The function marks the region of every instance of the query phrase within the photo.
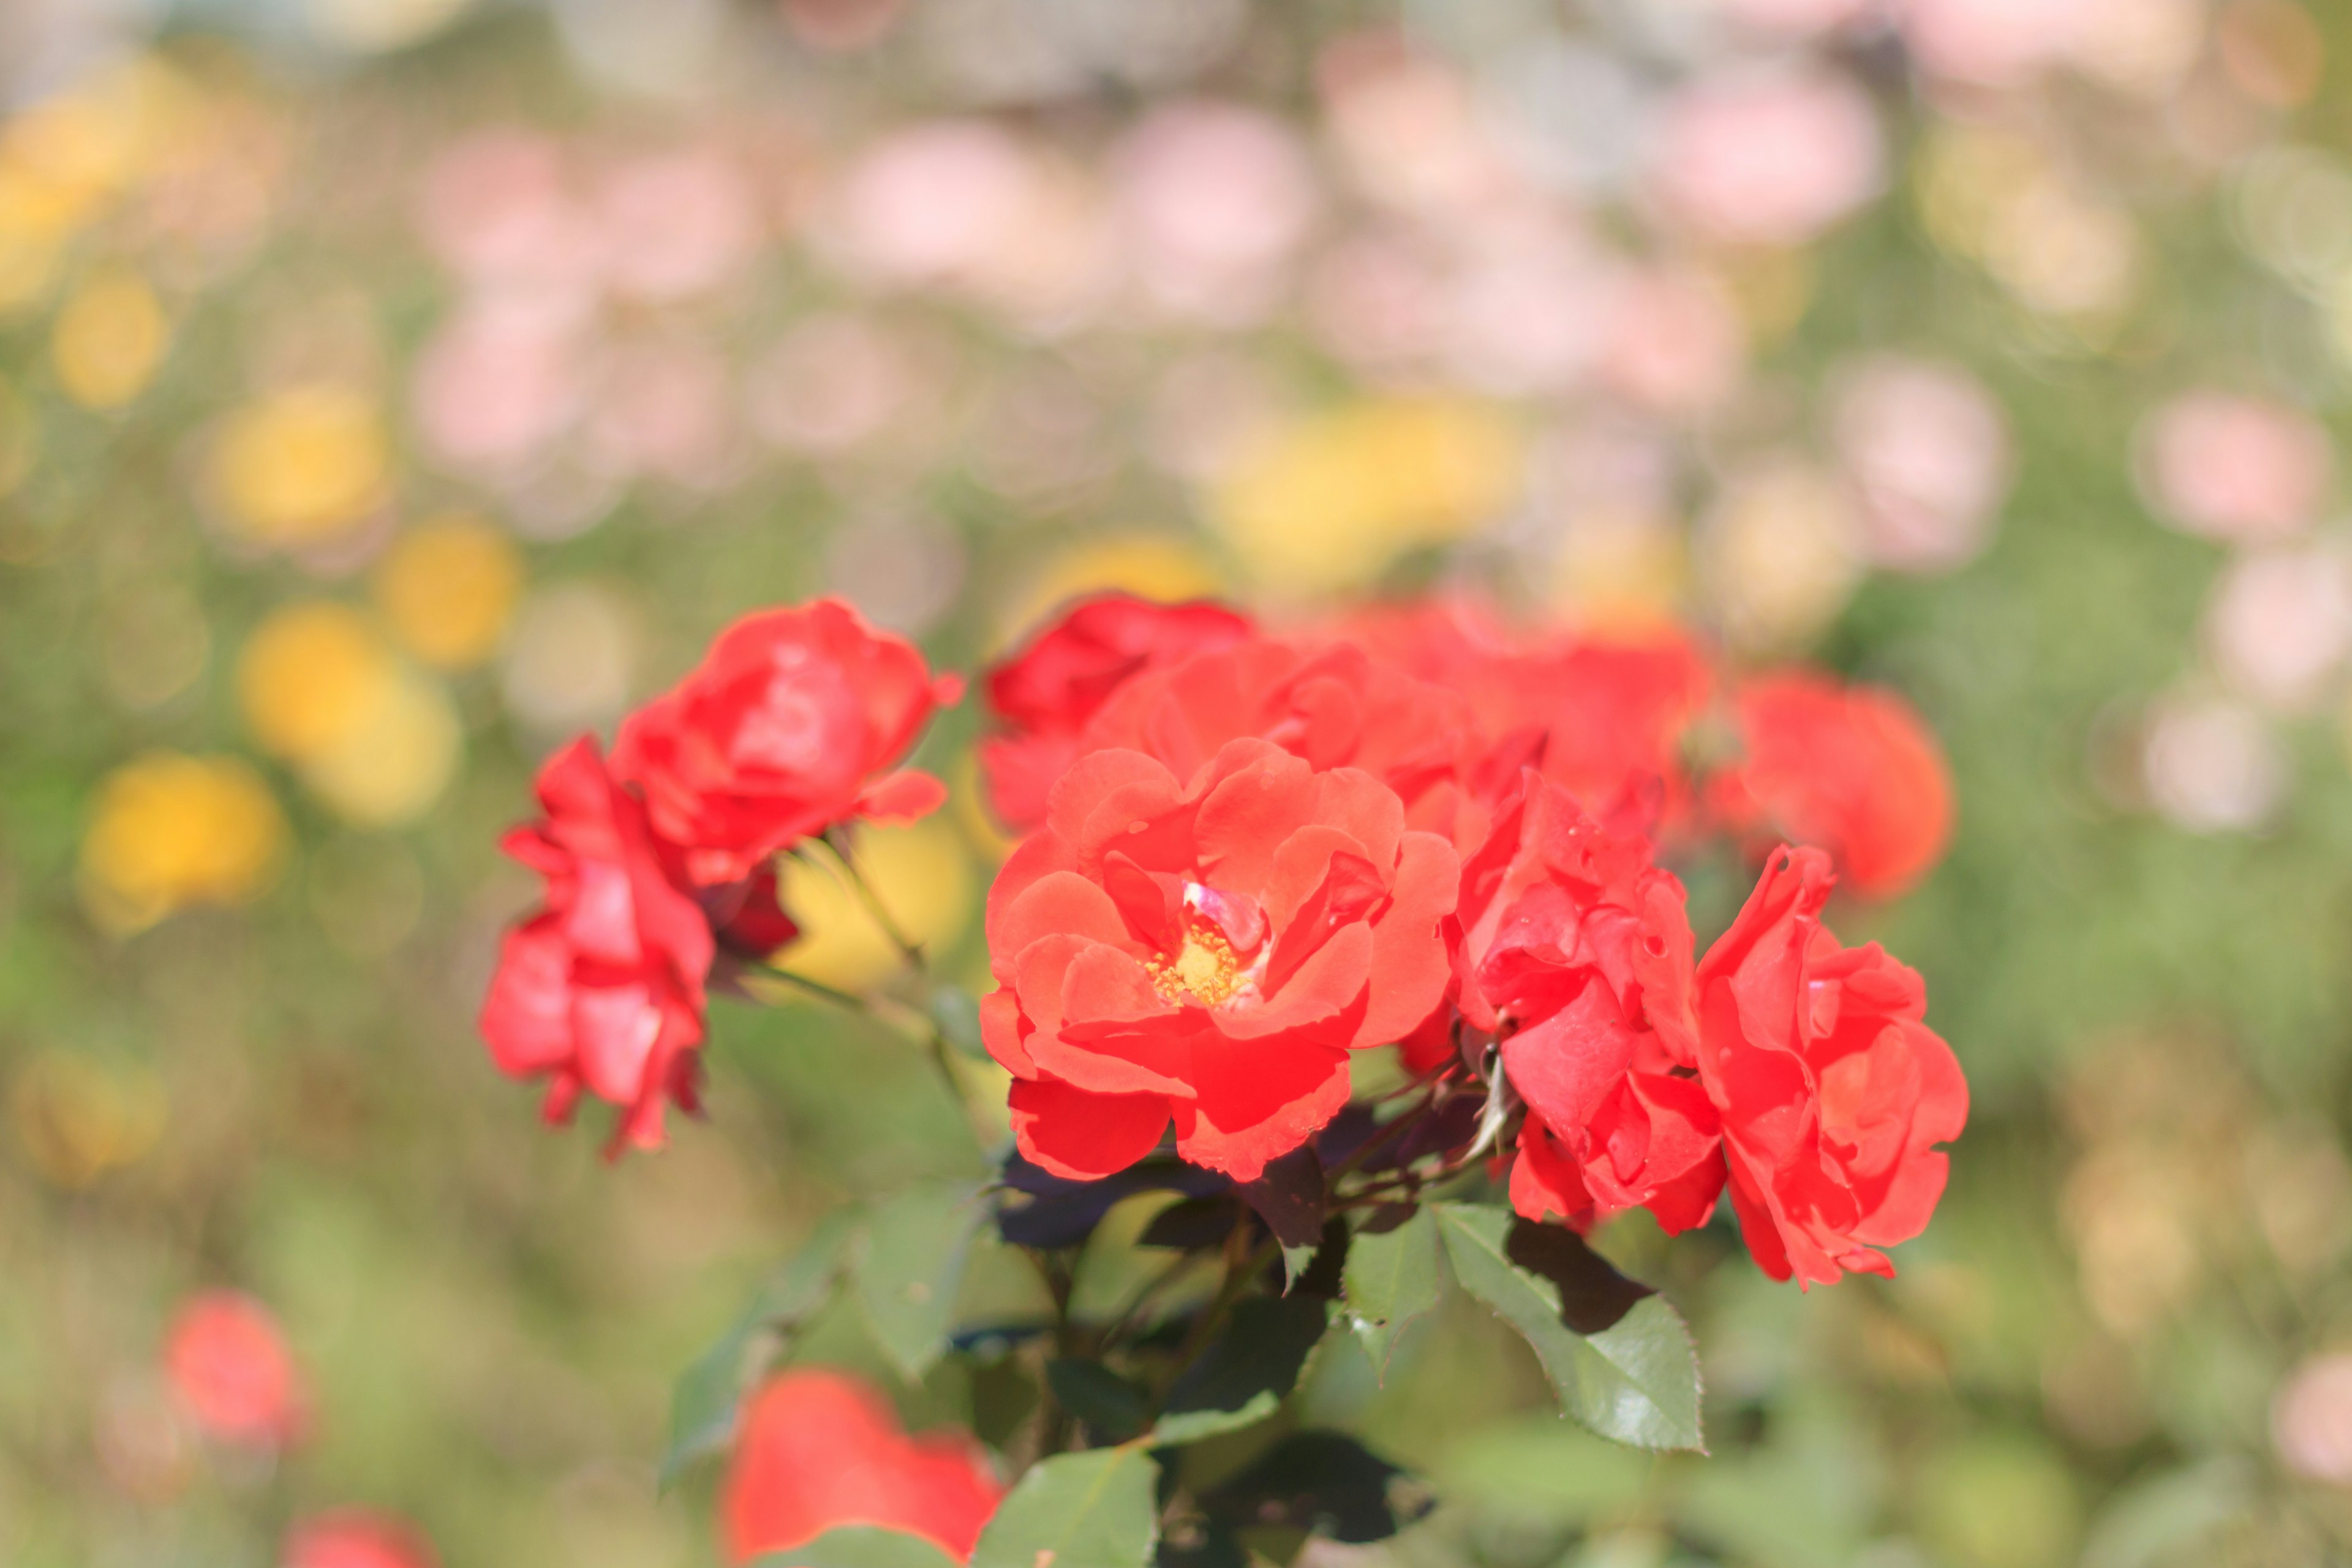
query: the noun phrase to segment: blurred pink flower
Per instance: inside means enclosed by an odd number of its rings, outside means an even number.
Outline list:
[[[1422,214],[1451,209],[1492,193],[1502,178],[1500,159],[1481,121],[1470,87],[1452,66],[1415,50],[1394,32],[1370,30],[1339,37],[1324,48],[1316,71],[1325,102],[1327,123],[1347,173],[1356,185],[1377,202]]]
[[[756,430],[773,444],[793,450],[822,455],[854,448],[881,433],[919,394],[923,369],[906,343],[870,319],[845,313],[819,315],[801,321],[753,366],[747,384],[747,409]]]
[[[562,149],[551,140],[531,132],[510,130],[477,133],[455,142],[437,157],[426,173],[421,215],[425,241],[440,261],[474,286],[593,291],[601,257],[596,226],[567,192]]]
[[[1230,326],[1255,320],[1271,305],[1283,280],[1283,268],[1307,234],[1321,203],[1314,172],[1292,132],[1281,121],[1255,110],[1210,101],[1181,101],[1158,107],[1114,148],[1108,164],[1131,267],[1151,302],[1177,315]]]
[[[2141,429],[2137,466],[2143,494],[2149,506],[2183,531],[2210,538],[2245,542],[2280,539],[2302,531],[2325,505],[2332,479],[2332,457],[2326,432],[2309,415],[2272,400],[2204,391],[2181,395],[2158,411]]]
[[[1895,0],[1902,31],[1915,58],[1932,75],[1987,85],[2012,85],[2063,59],[2075,44],[2087,15],[2099,0]]]
[[[1832,441],[1863,502],[1863,548],[1873,563],[1892,570],[1927,574],[1949,572],[1977,557],[1990,542],[1995,517],[2011,484],[2013,460],[2009,428],[2001,410],[1979,382],[1958,366],[1885,356],[1864,361],[1840,373],[1830,424]]]
[[[2233,563],[2220,578],[2206,611],[2204,629],[2208,646],[2221,672],[2239,690],[2267,706],[2289,711],[2310,709],[2324,696],[2328,681],[2352,650],[2352,562],[2340,546],[2324,546],[2252,552]]]
[[[2283,1462],[2293,1471],[2307,1478],[2339,1486],[2352,1485],[2352,1355],[2338,1352],[2312,1357],[2302,1363],[2281,1387],[2273,1400],[2271,1415],[2273,1441]]]
[[[1304,280],[1302,306],[1309,327],[1328,352],[1343,361],[1364,371],[1391,368],[1428,355],[1436,339],[1442,312],[1444,282],[1436,258],[1412,235],[1399,230],[1377,228],[1343,237],[1315,261]]]
[[[1685,89],[1668,107],[1652,173],[1654,191],[1671,216],[1704,237],[1728,243],[1793,245],[1810,240],[1869,200],[1880,188],[1884,172],[1878,122],[1866,93],[1844,76],[1811,69],[1725,74],[1701,79]]]
[[[360,1509],[341,1509],[297,1521],[288,1532],[280,1556],[280,1568],[438,1568],[439,1560],[429,1542],[404,1521],[385,1513]]]
[[[741,170],[712,149],[689,149],[631,160],[612,172],[598,195],[596,208],[609,283],[617,292],[656,302],[685,298],[713,289],[739,272],[749,262],[759,241],[757,202]]]
[[[729,477],[734,454],[731,375],[726,359],[708,344],[683,338],[641,340],[615,347],[603,368],[602,383],[585,432],[593,462],[621,476],[651,475],[693,488],[709,488]]]
[[[1660,414],[1689,416],[1717,405],[1736,388],[1744,367],[1746,342],[1741,321],[1721,288],[1704,274],[1684,268],[1656,268],[1632,271],[1610,291],[1602,374],[1614,392],[1637,405]]]
[[[2166,698],[2153,705],[2143,740],[2143,763],[2147,796],[2160,813],[2181,828],[2206,834],[2248,830],[2260,826],[2277,808],[2289,785],[2288,765],[2275,733],[2263,717],[2242,705],[2219,697],[2184,695]]]
[[[865,150],[844,172],[836,191],[834,216],[839,240],[852,266],[892,284],[935,284],[969,279],[982,269],[1034,204],[1038,174],[1033,154],[1011,133],[982,121],[951,121],[916,124],[896,132]]]
[[[510,469],[533,460],[577,418],[586,392],[585,349],[566,313],[539,309],[518,296],[499,296],[460,309],[439,326],[417,356],[411,390],[413,414],[424,443],[445,461],[464,469]]]
[[[779,0],[779,7],[788,31],[801,46],[826,55],[846,53],[873,47],[892,31],[905,9],[904,0]]]
[[[1591,374],[1606,342],[1609,266],[1586,237],[1543,208],[1496,209],[1480,223],[1455,230],[1458,253],[1444,295],[1440,351],[1452,374],[1481,390],[1509,395],[1567,391]]]

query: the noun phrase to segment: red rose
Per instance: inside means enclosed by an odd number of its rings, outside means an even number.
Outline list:
[[[274,1316],[257,1301],[235,1291],[205,1291],[188,1300],[173,1317],[163,1352],[164,1373],[171,1388],[196,1426],[212,1437],[259,1447],[279,1447],[299,1436],[308,1422],[302,1377]]]
[[[1723,1182],[1715,1110],[1696,1077],[1696,1034],[1692,1013],[1692,942],[1682,884],[1654,864],[1646,835],[1587,816],[1566,790],[1528,773],[1487,843],[1465,867],[1459,910],[1462,1012],[1468,1024],[1499,1037],[1504,1070],[1528,1109],[1509,1185],[1514,1207],[1533,1221],[1555,1212],[1580,1230],[1633,1206],[1648,1206],[1670,1234],[1706,1220]]]
[[[914,1533],[963,1562],[1003,1493],[976,1444],[959,1433],[908,1437],[887,1402],[856,1379],[826,1370],[798,1370],[772,1380],[750,1403],[719,1499],[720,1522],[730,1563],[799,1546],[834,1528],[863,1525]]]
[[[790,844],[845,819],[909,820],[933,810],[945,797],[938,779],[913,770],[885,772],[908,749],[935,708],[955,701],[961,685],[955,677],[932,678],[919,651],[901,638],[875,630],[849,605],[825,598],[803,607],[767,611],[740,619],[718,637],[702,664],[669,692],[631,715],[620,728],[613,771],[643,790],[656,832],[681,851],[688,877],[700,885],[737,882]]]
[[[1747,905],[1697,967],[1701,1077],[1720,1114],[1735,1205],[1750,1254],[1774,1278],[1829,1282],[1849,1270],[1892,1275],[1892,1265],[1874,1248],[1905,1241],[1923,1230],[1945,1185],[1948,1158],[1933,1146],[1958,1137],[1966,1122],[1969,1089],[1946,1042],[1924,1025],[1925,994],[1920,977],[1874,945],[1846,950],[1819,919],[1834,880],[1828,856],[1816,848],[1775,851]]]
[[[348,1509],[322,1514],[295,1525],[287,1537],[280,1560],[282,1568],[437,1568],[438,1561],[429,1543],[403,1521],[369,1510]]]
[[[712,933],[700,905],[667,876],[642,804],[610,776],[592,741],[583,738],[558,752],[542,769],[536,786],[547,818],[509,834],[502,847],[547,879],[543,908],[508,932],[480,1026],[499,1068],[515,1077],[548,1076],[547,1118],[563,1121],[583,1088],[624,1109],[612,1145],[659,1146],[665,1095],[694,1108],[696,1047],[702,1037],[706,980],[715,952]]]
[[[1080,754],[1080,735],[1087,722],[1121,685],[1147,669],[1166,666],[1196,652],[1239,642],[1255,630],[1249,618],[1212,602],[1167,605],[1113,593],[1080,602],[989,673],[985,683],[988,701],[1003,732],[982,742],[978,751],[992,805],[1006,826],[1025,834],[1045,818],[1051,786]]]
[[[1615,637],[1553,636],[1532,639],[1517,633],[1476,600],[1453,598],[1374,611],[1344,623],[1343,633],[1385,662],[1422,680],[1458,692],[1467,703],[1486,747],[1508,749],[1593,810],[1605,810],[1643,779],[1675,780],[1681,738],[1705,705],[1713,679],[1700,649],[1677,628]],[[1516,786],[1516,767],[1493,782],[1499,791]]]
[[[1145,673],[1118,689],[1086,730],[1080,750],[1130,749],[1156,758],[1181,778],[1190,778],[1233,739],[1268,740],[1321,771],[1348,765],[1371,773],[1404,801],[1412,825],[1464,841],[1462,782],[1476,757],[1478,732],[1464,697],[1377,661],[1353,642],[1317,645],[1254,639]],[[1485,814],[1475,810],[1471,839],[1484,836]]]
[[[1008,860],[989,896],[988,940],[999,989],[985,1000],[982,1016],[989,1049],[1015,1077],[1010,1105],[1022,1152],[1054,1173],[1084,1179],[1116,1173],[1153,1149],[1172,1119],[1184,1158],[1244,1181],[1309,1138],[1348,1100],[1349,1050],[1395,1041],[1423,1022],[1447,985],[1448,962],[1439,921],[1454,906],[1458,859],[1444,837],[1406,828],[1404,805],[1377,778],[1357,767],[1320,772],[1264,740],[1230,741],[1184,783],[1159,760],[1128,750],[1086,755],[1054,791],[1047,823]]]
[[[1884,898],[1904,891],[1941,858],[1953,822],[1953,791],[1948,765],[1933,735],[1904,699],[1884,689],[1845,686],[1824,675],[1793,669],[1747,682],[1737,694],[1734,711],[1745,750],[1742,762],[1716,784],[1717,806],[1731,826],[1822,847],[1833,857],[1847,886],[1866,897]]]

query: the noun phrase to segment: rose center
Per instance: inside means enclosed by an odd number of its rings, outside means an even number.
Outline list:
[[[1169,1002],[1213,1007],[1230,999],[1243,987],[1245,978],[1241,963],[1229,940],[1213,925],[1198,919],[1187,921],[1182,945],[1172,956],[1160,956],[1148,961],[1146,966],[1155,990]]]

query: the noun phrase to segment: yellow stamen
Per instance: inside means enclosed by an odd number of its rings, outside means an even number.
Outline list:
[[[1236,952],[1222,931],[1211,925],[1198,921],[1188,922],[1182,944],[1174,957],[1160,956],[1148,961],[1146,966],[1155,990],[1170,1002],[1213,1007],[1231,998],[1244,982]]]

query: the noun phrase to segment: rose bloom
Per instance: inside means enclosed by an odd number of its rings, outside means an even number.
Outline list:
[[[1750,1256],[1774,1279],[1832,1283],[1846,1271],[1893,1275],[1893,1266],[1876,1248],[1907,1240],[1923,1230],[1946,1184],[1948,1157],[1933,1146],[1958,1137],[1968,1110],[1968,1086],[1948,1045],[1924,1024],[1925,989],[1918,974],[1873,945],[1847,950],[1820,921],[1834,879],[1828,856],[1816,848],[1776,849],[1744,909],[1696,967],[1700,1079],[1719,1112],[1735,1207]]]
[[[977,1445],[961,1432],[908,1436],[888,1405],[866,1384],[841,1373],[804,1368],[776,1377],[750,1401],[722,1488],[719,1523],[730,1563],[798,1547],[835,1527],[866,1526],[920,1535],[959,1562],[965,1561],[1003,1493]]]
[[[1948,844],[1955,811],[1948,766],[1932,733],[1907,702],[1889,689],[1843,684],[1824,674],[1790,669],[1746,682],[1734,697],[1735,718],[1744,748],[1742,760],[1714,783],[1714,803],[1720,816],[1734,827],[1801,840],[1827,849],[1853,891],[1875,900],[1905,891],[1934,867]]]
[[[1705,1222],[1725,1179],[1714,1108],[1696,1075],[1696,1032],[1692,1007],[1692,940],[1681,883],[1652,862],[1652,844],[1639,829],[1595,821],[1563,790],[1529,772],[1486,846],[1465,865],[1459,905],[1462,1016],[1468,1026],[1501,1037],[1502,1065],[1528,1110],[1508,1184],[1514,1208],[1532,1221],[1557,1213],[1580,1231],[1633,1206],[1648,1206],[1670,1235]]]
[[[173,1319],[163,1352],[164,1377],[196,1426],[211,1437],[260,1447],[280,1447],[300,1436],[307,1424],[307,1399],[300,1373],[275,1317],[256,1300],[232,1291],[205,1291],[188,1299]]]
[[[1049,791],[1079,755],[1079,734],[1118,688],[1142,671],[1173,663],[1195,652],[1240,641],[1255,629],[1247,617],[1211,602],[1164,605],[1122,594],[1108,594],[1079,602],[989,673],[985,685],[987,702],[1002,726],[1000,733],[982,743],[978,752],[992,804],[1000,818],[1016,831],[1026,832],[1044,819]]]
[[[914,770],[887,771],[908,750],[935,709],[957,700],[961,680],[931,675],[919,651],[902,638],[877,630],[844,601],[822,598],[806,606],[761,612],[740,620],[719,637],[702,664],[672,690],[630,716],[622,725],[614,756],[614,773],[643,788],[655,831],[681,848],[686,874],[698,885],[732,883],[750,876],[761,862],[802,838],[852,817],[900,822],[924,816],[945,798],[939,780]]]
[[[280,1560],[281,1568],[438,1568],[438,1558],[428,1542],[404,1521],[371,1510],[344,1508],[299,1521],[287,1535]]]
[[[1438,600],[1356,616],[1346,624],[1345,636],[1380,651],[1384,660],[1467,705],[1475,731],[1467,777],[1471,793],[1496,799],[1516,784],[1517,767],[1530,764],[1594,811],[1606,812],[1626,796],[1663,781],[1669,806],[1678,800],[1682,738],[1706,704],[1713,679],[1702,650],[1675,627],[1604,637],[1569,635],[1531,639],[1517,635],[1482,605],[1471,600]],[[1484,837],[1483,820],[1456,843],[1466,851]]]
[[[2309,524],[2324,504],[2332,478],[2332,458],[2326,432],[2309,415],[2269,400],[2200,391],[2178,398],[2158,411],[2142,432],[2138,463],[2143,491],[2151,506],[2184,531],[2208,538],[2245,542],[2278,540],[2294,534]]]
[[[1235,738],[1267,739],[1320,770],[1348,765],[1371,773],[1403,800],[1413,826],[1446,834],[1459,843],[1483,837],[1484,817],[1472,813],[1475,829],[1462,826],[1466,805],[1460,781],[1475,767],[1479,732],[1464,697],[1376,659],[1358,641],[1280,641],[1258,638],[1203,653],[1130,679],[1111,696],[1081,735],[1081,751],[1122,747],[1151,755],[1181,778],[1190,778]]]
[[[665,1097],[695,1109],[697,1064],[693,1052],[704,1035],[705,984],[714,955],[714,941],[703,910],[668,874],[642,803],[609,774],[592,741],[583,737],[555,754],[540,772],[537,787],[545,820],[509,834],[502,847],[547,880],[542,908],[508,932],[479,1023],[496,1063],[511,1077],[547,1077],[546,1115],[551,1123],[567,1119],[583,1088],[623,1109],[611,1148],[660,1145]]]
[[[990,892],[987,940],[999,988],[982,1003],[983,1034],[992,1054],[1013,1073],[1011,1115],[1022,1153],[1053,1173],[1081,1179],[1109,1175],[1151,1152],[1172,1121],[1182,1157],[1244,1182],[1307,1140],[1348,1102],[1349,1051],[1399,1040],[1427,1016],[1446,988],[1449,962],[1438,922],[1454,908],[1459,861],[1446,838],[1406,827],[1404,803],[1375,775],[1355,766],[1319,770],[1262,739],[1229,741],[1186,779],[1143,753],[1118,749],[1085,755],[1053,792],[1046,825],[1015,851]]]

